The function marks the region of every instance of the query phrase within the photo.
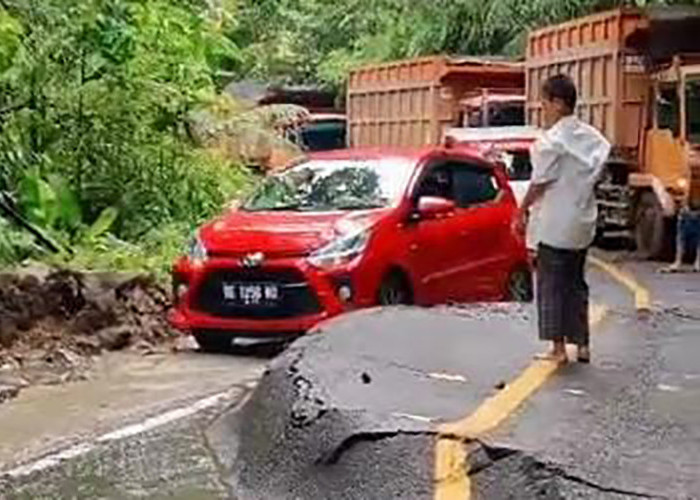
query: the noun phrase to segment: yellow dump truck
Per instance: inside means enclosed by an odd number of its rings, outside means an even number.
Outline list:
[[[529,125],[542,126],[541,83],[549,76],[563,72],[572,77],[579,90],[578,116],[601,130],[614,146],[605,174],[598,188],[600,214],[599,229],[601,234],[626,233],[634,238],[640,253],[649,257],[661,256],[672,245],[675,216],[684,203],[700,204],[700,9],[680,7],[657,9],[624,8],[597,14],[531,32],[528,39],[526,58],[526,117]]]

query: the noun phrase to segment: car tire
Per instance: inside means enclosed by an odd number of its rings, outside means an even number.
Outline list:
[[[198,330],[193,332],[193,335],[202,352],[211,353],[223,353],[230,352],[232,346],[233,336],[223,332]]]
[[[533,277],[531,271],[527,269],[517,269],[508,276],[506,297],[509,302],[531,303],[534,299]]]
[[[405,305],[411,305],[413,302],[411,287],[407,279],[401,274],[396,272],[389,274],[382,282],[378,294],[378,301],[379,305],[387,307]]]

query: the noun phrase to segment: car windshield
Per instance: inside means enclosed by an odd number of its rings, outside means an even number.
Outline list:
[[[268,178],[242,208],[248,211],[269,211],[274,210],[311,211],[358,210],[395,206],[400,200],[410,176],[414,162],[401,158],[386,158],[365,160],[356,159],[334,160],[311,160],[280,174]]]

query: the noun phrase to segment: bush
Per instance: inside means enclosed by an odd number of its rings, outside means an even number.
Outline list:
[[[119,214],[111,229],[118,238],[134,241],[163,224],[179,221],[195,224],[218,210],[226,199],[247,183],[247,177],[240,169],[198,151],[187,136],[187,114],[211,101],[215,95],[214,72],[222,61],[236,57],[236,48],[216,31],[195,2],[160,0],[47,0],[40,1],[8,0],[0,11],[0,110],[5,110],[0,117],[0,189],[29,192],[21,186],[31,178],[53,185],[58,178],[74,196],[81,221],[68,223],[51,209],[47,214],[29,213],[34,222],[73,234],[79,225],[91,225],[109,208]]]
[[[59,267],[83,271],[88,270],[101,270],[146,272],[155,275],[160,282],[165,282],[169,279],[170,267],[174,260],[183,253],[186,244],[192,232],[192,227],[184,223],[175,223],[150,231],[144,235],[140,243],[136,244],[121,240],[110,234],[105,235],[93,241],[80,243],[75,246],[73,255],[64,254],[47,258],[48,262]]]
[[[19,231],[6,221],[0,217],[0,267],[10,266],[23,261],[34,258],[38,258],[45,255],[45,251],[36,245],[32,236],[25,232]]]

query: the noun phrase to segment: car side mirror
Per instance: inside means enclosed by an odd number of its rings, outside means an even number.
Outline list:
[[[455,211],[456,205],[454,201],[440,197],[424,196],[419,199],[417,209],[417,214],[420,219],[435,219],[452,213]]]

